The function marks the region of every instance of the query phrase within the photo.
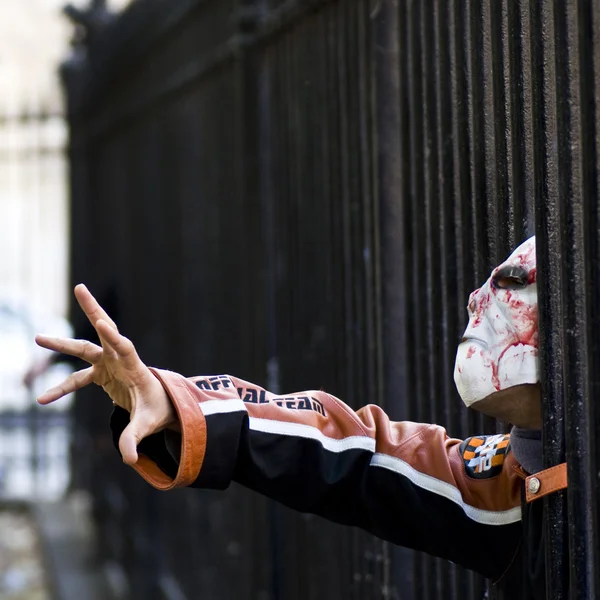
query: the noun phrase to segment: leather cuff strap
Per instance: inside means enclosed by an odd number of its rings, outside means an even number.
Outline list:
[[[185,487],[190,485],[198,478],[206,450],[206,423],[203,413],[199,406],[200,392],[196,386],[181,375],[168,371],[150,368],[151,372],[158,378],[168,394],[176,410],[181,426],[181,454],[177,476],[173,479],[166,474],[147,456],[140,454],[137,463],[133,467],[142,477],[157,489],[166,491],[178,487]]]
[[[543,497],[554,492],[567,488],[567,467],[566,462],[529,476],[525,480],[526,500],[528,503]]]

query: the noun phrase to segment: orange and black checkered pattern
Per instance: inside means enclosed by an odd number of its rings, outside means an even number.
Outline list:
[[[483,479],[493,477],[500,473],[506,456],[510,450],[510,433],[490,436],[476,436],[466,439],[461,445],[460,449],[467,474],[471,477],[479,479]]]

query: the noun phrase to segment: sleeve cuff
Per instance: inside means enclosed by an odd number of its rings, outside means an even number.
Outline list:
[[[206,422],[199,405],[201,398],[200,390],[192,383],[182,376],[172,372],[150,368],[151,372],[158,378],[174,405],[181,425],[181,435],[171,432],[161,432],[148,437],[140,443],[138,461],[133,467],[140,475],[154,487],[160,490],[168,490],[178,487],[190,486],[198,477],[203,463],[206,446]],[[113,413],[111,420],[114,441],[117,448],[120,435],[129,422],[129,412],[117,407]],[[174,445],[178,437],[180,442],[178,450]],[[167,433],[174,433],[173,438]]]

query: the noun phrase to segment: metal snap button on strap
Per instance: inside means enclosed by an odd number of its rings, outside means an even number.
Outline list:
[[[539,479],[535,477],[533,477],[529,479],[528,485],[528,489],[529,493],[533,494],[537,494],[539,491],[541,487],[541,483]]]
[[[567,472],[566,463],[562,463],[528,477],[526,480],[526,502],[531,502],[547,495],[567,488]]]

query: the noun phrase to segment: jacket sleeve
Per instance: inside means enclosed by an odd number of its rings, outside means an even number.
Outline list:
[[[202,488],[225,489],[233,480],[297,510],[317,514],[336,522],[359,527],[393,543],[445,558],[497,580],[515,555],[521,536],[520,480],[512,467],[516,464],[506,435],[476,437],[463,441],[449,438],[441,426],[406,422],[391,422],[379,407],[370,405],[355,412],[338,399],[320,390],[279,396],[245,381],[227,375],[187,379],[172,372],[152,369],[173,401],[180,418],[182,435],[162,432],[149,437],[139,445],[140,459],[134,468],[158,490],[188,485]],[[115,443],[129,420],[128,412],[117,408],[111,419]]]

